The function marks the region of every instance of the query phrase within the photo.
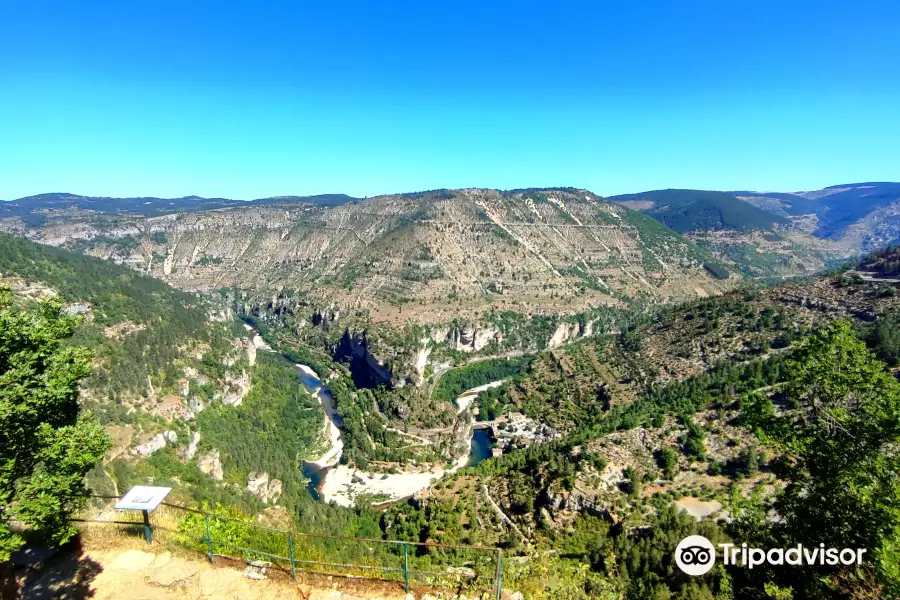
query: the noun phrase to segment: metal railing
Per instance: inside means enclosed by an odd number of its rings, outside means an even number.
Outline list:
[[[290,572],[291,579],[296,580],[298,570],[310,573],[352,576],[403,582],[405,590],[409,592],[411,579],[423,580],[427,584],[467,581],[472,589],[485,589],[494,593],[497,600],[501,598],[503,574],[503,554],[501,549],[493,547],[431,543],[319,534],[281,529],[162,501],[161,506],[182,516],[174,528],[162,524],[165,518],[153,520],[150,513],[142,511],[141,520],[74,518],[76,522],[132,526],[141,530],[147,543],[152,543],[154,531],[172,533],[180,543],[205,554],[212,564],[217,556],[248,561],[266,559]],[[92,496],[97,499],[118,500],[119,496]],[[117,510],[117,514],[136,512]],[[441,572],[432,568],[445,568]]]

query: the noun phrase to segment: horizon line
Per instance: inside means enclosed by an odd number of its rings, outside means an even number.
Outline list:
[[[866,181],[831,185],[820,188],[800,189],[792,191],[740,189],[715,189],[695,187],[661,188],[607,195],[599,194],[587,188],[574,186],[534,186],[510,188],[504,188],[480,186],[454,187],[440,187],[422,190],[383,193],[361,196],[355,196],[341,192],[331,192],[304,194],[279,194],[249,198],[241,198],[211,195],[207,196],[195,194],[168,197],[147,195],[136,195],[132,196],[92,195],[67,192],[43,192],[10,199],[0,199],[0,202],[16,202],[51,195],[71,196],[82,198],[115,199],[131,200],[141,198],[172,201],[192,199],[213,200],[225,200],[237,202],[248,202],[284,198],[311,198],[325,196],[342,196],[355,200],[361,200],[378,197],[417,194],[441,191],[472,190],[492,190],[506,192],[525,190],[583,190],[604,198],[669,190],[707,191],[729,193],[734,193],[743,191],[763,194],[772,193],[798,194],[832,188],[871,185],[881,185],[895,183],[890,181]]]

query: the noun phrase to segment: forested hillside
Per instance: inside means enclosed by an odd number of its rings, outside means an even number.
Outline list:
[[[90,475],[96,490],[107,493],[148,482],[176,484],[183,496],[199,500],[218,500],[246,507],[261,508],[261,500],[244,491],[251,474],[263,474],[280,482],[281,489],[267,499],[272,502],[282,495],[291,507],[310,499],[299,471],[299,460],[324,452],[322,433],[324,416],[317,400],[305,390],[292,365],[286,359],[256,348],[246,336],[246,331],[223,298],[180,291],[122,265],[0,234],[0,284],[9,286],[21,302],[28,303],[44,295],[59,296],[66,310],[81,320],[68,343],[89,349],[93,357],[91,372],[83,383],[81,404],[95,411],[115,443],[103,466]],[[216,483],[224,478],[238,485],[236,489]]]
[[[792,587],[794,598],[842,598],[898,584],[884,558],[854,574],[836,569],[755,572],[718,568],[706,577],[688,580],[672,569],[671,548],[687,534],[699,533],[711,539],[763,544],[820,543],[848,546],[834,517],[799,507],[785,481],[801,481],[818,486],[824,502],[848,508],[859,533],[854,543],[891,552],[890,536],[865,524],[885,517],[872,514],[863,495],[847,492],[835,483],[840,477],[855,478],[891,496],[884,506],[900,507],[900,499],[872,479],[864,466],[842,463],[840,476],[816,468],[815,461],[830,461],[827,446],[793,453],[773,438],[799,427],[817,428],[825,425],[802,417],[815,385],[836,386],[827,401],[841,407],[847,399],[839,377],[854,378],[853,388],[883,407],[896,423],[900,402],[897,381],[887,368],[897,363],[891,352],[898,347],[895,316],[898,307],[891,283],[863,282],[844,273],[783,287],[700,301],[639,318],[620,338],[578,343],[537,357],[527,372],[478,397],[498,415],[522,410],[533,418],[557,424],[566,435],[555,441],[523,447],[513,444],[503,456],[451,477],[424,498],[426,513],[442,520],[440,541],[484,541],[465,523],[491,521],[490,495],[519,528],[515,531],[496,523],[493,539],[533,558],[523,572],[542,581],[526,585],[539,597],[658,597],[711,598],[727,592],[744,599]],[[865,435],[873,445],[865,464],[896,463],[896,456],[874,423]],[[873,406],[844,414],[847,423],[863,423],[881,413]],[[701,520],[676,512],[706,506],[714,515]],[[793,515],[785,522],[763,518],[772,507]],[[557,560],[538,559],[542,549],[552,549],[568,558]],[[407,523],[415,522],[417,513],[412,504],[399,510]],[[723,509],[739,519],[715,522]],[[420,536],[425,534],[428,522],[420,520]],[[791,466],[796,456],[810,464]],[[853,366],[837,375],[837,364]],[[833,443],[854,444],[849,437]]]
[[[788,224],[787,219],[737,199],[734,195],[724,192],[697,190],[668,189],[609,197],[610,201],[625,205],[642,211],[680,233],[725,229],[740,231],[771,230],[774,226]]]
[[[886,482],[895,470],[900,390],[891,369],[900,362],[896,290],[893,249],[867,259],[859,267],[768,288],[744,289],[676,305],[599,308],[573,315],[535,316],[507,310],[439,326],[377,324],[367,312],[324,309],[289,291],[259,304],[232,288],[206,296],[176,291],[126,267],[5,236],[0,237],[0,273],[22,304],[52,293],[84,321],[71,342],[90,348],[95,357],[82,402],[96,411],[114,443],[103,465],[87,477],[94,490],[111,494],[138,483],[169,485],[180,502],[214,504],[226,514],[251,519],[279,514],[304,531],[433,542],[498,545],[515,558],[506,562],[504,581],[534,598],[675,597],[697,600],[731,594],[736,598],[757,598],[791,589],[792,598],[844,598],[868,589],[894,590],[892,536],[900,501]],[[334,399],[343,435],[342,467],[353,467],[357,485],[449,464],[467,447],[474,424],[488,428],[497,456],[460,470],[375,514],[363,493],[349,509],[313,501],[301,464],[327,450],[324,412],[290,362],[310,365]],[[773,544],[853,544],[872,549],[876,558],[857,573],[839,566],[788,573],[720,568],[690,581],[673,568],[672,548],[691,532],[717,540]],[[824,401],[853,437],[832,437],[843,459],[824,470],[817,467],[833,451],[817,442],[830,425],[811,416],[808,403]],[[795,491],[810,485],[846,518],[807,508]],[[279,352],[247,338],[230,310],[240,311]],[[457,400],[466,388],[499,382],[466,405]],[[385,384],[354,376],[359,368],[388,372]],[[318,555],[336,563],[357,551],[332,547]],[[424,551],[413,559],[432,566],[445,566],[441,554]],[[847,402],[846,377],[864,401]],[[830,531],[856,532],[838,540]],[[409,379],[394,382],[405,367]]]
[[[146,397],[152,388],[161,393],[176,389],[182,360],[208,377],[218,379],[224,377],[224,370],[217,363],[231,348],[238,327],[222,305],[218,307],[196,294],[181,291],[127,268],[91,257],[53,247],[36,244],[0,233],[0,274],[15,287],[27,288],[30,283],[45,286],[48,293],[57,293],[71,306],[70,310],[85,313],[85,320],[72,342],[94,348],[100,361],[90,379],[90,387],[98,393],[113,400]],[[218,312],[212,321],[209,311]]]
[[[392,504],[378,520],[384,538],[450,543],[499,544],[516,557],[504,575],[508,585],[535,598],[658,597],[701,599],[731,594],[736,598],[756,598],[792,588],[792,598],[842,598],[896,585],[887,558],[874,560],[858,572],[837,567],[785,572],[717,568],[702,578],[688,579],[673,567],[672,549],[685,535],[699,533],[713,540],[757,544],[821,543],[881,548],[879,556],[890,556],[892,541],[884,528],[873,530],[864,523],[895,520],[836,482],[849,478],[883,494],[885,511],[900,506],[900,499],[869,473],[892,472],[895,457],[877,419],[896,422],[898,385],[888,369],[897,362],[897,295],[892,282],[865,281],[848,271],[771,288],[748,290],[638,314],[616,334],[582,340],[513,362],[478,361],[443,374],[433,394],[450,399],[464,386],[482,384],[495,377],[507,377],[505,385],[481,393],[475,402],[479,419],[488,420],[503,455],[445,478],[407,502]],[[847,376],[873,401],[841,414],[848,427],[861,427],[870,443],[860,465],[842,460],[835,474],[815,469],[815,462],[828,448],[812,444],[795,453],[776,437],[798,426],[813,433],[824,424],[804,418],[814,390],[831,389],[826,401],[845,407],[840,378]],[[800,508],[787,482],[816,485],[827,505],[841,506],[857,535],[843,540],[832,534],[843,527],[830,515]],[[340,391],[340,384],[333,389],[339,403],[351,401],[356,420],[378,423],[378,408],[351,400],[353,393],[382,403],[385,391]],[[512,436],[509,429],[523,422],[551,426],[558,435],[543,442]],[[867,266],[890,262],[891,252],[866,260]],[[789,516],[785,521],[764,519],[770,509]],[[834,438],[845,453],[854,442],[848,438]],[[818,521],[831,523],[827,529],[813,527]],[[838,376],[838,365],[853,365]],[[403,436],[387,443],[410,443]]]

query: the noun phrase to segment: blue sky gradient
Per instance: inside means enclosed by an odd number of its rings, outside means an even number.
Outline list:
[[[0,200],[57,191],[106,196],[219,196],[245,199],[286,194],[345,193],[360,196],[448,187],[576,186],[606,195],[669,187],[794,191],[850,182],[900,180],[900,2],[767,1],[741,2],[311,2],[257,3],[203,2],[89,2],[13,0],[0,4]]]

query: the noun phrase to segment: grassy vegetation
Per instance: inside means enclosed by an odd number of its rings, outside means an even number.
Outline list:
[[[466,390],[519,374],[527,369],[532,359],[529,355],[520,357],[491,359],[456,368],[444,374],[432,391],[432,397],[438,400],[452,401]]]

